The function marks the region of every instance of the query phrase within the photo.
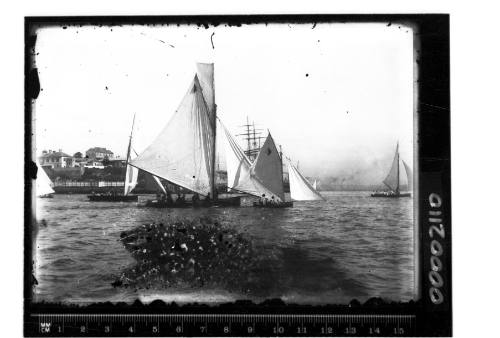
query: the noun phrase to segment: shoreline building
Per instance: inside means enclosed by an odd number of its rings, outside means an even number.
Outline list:
[[[110,160],[114,158],[114,153],[110,150],[107,149],[103,147],[94,147],[89,149],[85,152],[85,156],[87,159],[101,161],[106,158]]]
[[[75,162],[73,157],[63,152],[60,148],[59,151],[48,150],[44,150],[41,155],[38,159],[41,167],[50,168],[52,169],[57,168],[69,168],[74,167]]]

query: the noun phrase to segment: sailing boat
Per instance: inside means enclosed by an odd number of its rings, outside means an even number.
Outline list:
[[[240,205],[240,197],[233,197],[219,200],[215,185],[216,143],[216,130],[217,124],[214,83],[214,64],[198,63],[196,73],[190,85],[179,106],[172,117],[156,139],[137,158],[130,162],[131,166],[147,172],[154,176],[161,178],[193,192],[195,196],[206,196],[203,201],[186,201],[182,203],[173,203],[163,206],[176,207],[224,205]]]
[[[406,197],[410,197],[412,193],[408,192],[402,193],[400,190],[401,183],[400,174],[400,163],[399,146],[399,142],[396,147],[395,155],[389,172],[383,182],[389,189],[388,191],[378,192],[371,193],[371,197],[387,197],[391,198]],[[412,173],[410,168],[405,162],[401,160],[405,168],[406,173],[407,177],[407,187],[410,192],[412,189]]]
[[[52,187],[52,183],[45,171],[42,167],[38,167],[36,183],[36,196],[40,198],[52,198],[55,192]]]
[[[132,138],[133,130],[135,122],[135,113],[134,115],[131,132],[129,138],[129,142],[127,150],[126,165],[126,172],[124,182],[124,190],[123,195],[115,194],[111,193],[105,194],[97,194],[87,195],[90,201],[100,202],[109,201],[116,202],[118,201],[127,202],[138,201],[138,195],[130,195],[130,192],[134,189],[137,184],[138,173],[138,169],[129,165],[130,155],[131,157]]]
[[[289,201],[285,201],[285,197],[283,181],[283,167],[282,158],[270,133],[268,131],[268,135],[256,158],[252,164],[240,147],[234,142],[235,149],[231,148],[226,149],[230,152],[226,156],[231,157],[231,150],[234,155],[240,155],[240,160],[236,162],[237,166],[228,165],[228,187],[233,190],[252,195],[260,198],[259,202],[252,203],[256,207],[265,207],[280,208],[293,206],[293,202]],[[229,132],[225,134],[230,137]]]
[[[307,180],[292,163],[291,160],[287,162],[288,167],[290,187],[290,192],[292,200],[297,201],[304,201],[325,200],[323,196],[318,192],[314,186],[310,184]],[[314,183],[316,186],[316,180]]]
[[[312,186],[314,190],[318,191],[318,184],[316,179],[315,179],[312,185]]]

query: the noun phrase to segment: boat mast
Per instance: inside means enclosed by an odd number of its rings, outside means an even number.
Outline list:
[[[126,168],[126,173],[128,169],[128,165],[131,149],[131,143],[133,131],[134,126],[135,122],[135,112],[134,114],[133,121],[131,131],[129,138],[129,142],[127,152],[125,168]],[[124,186],[126,183],[126,175],[125,173],[124,182]]]

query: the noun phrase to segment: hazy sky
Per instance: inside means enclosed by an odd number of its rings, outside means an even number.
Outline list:
[[[284,25],[244,25],[240,27],[154,26],[92,27],[54,27],[39,30],[36,48],[36,61],[43,90],[36,102],[36,136],[37,154],[44,149],[61,149],[70,154],[96,146],[106,147],[118,154],[125,154],[133,116],[136,112],[135,149],[139,152],[149,145],[165,125],[179,104],[194,76],[196,62],[214,62],[216,99],[218,115],[233,134],[239,134],[247,116],[259,126],[270,129],[277,144],[281,144],[286,155],[300,162],[300,169],[307,176],[348,176],[360,183],[380,183],[389,169],[396,143],[399,139],[401,157],[412,166],[413,159],[413,34],[409,27],[381,24],[318,24]]]

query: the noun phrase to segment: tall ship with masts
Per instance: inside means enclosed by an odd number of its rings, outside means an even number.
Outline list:
[[[407,164],[407,163],[400,159],[399,148],[399,144],[398,142],[396,149],[393,161],[390,169],[383,183],[388,189],[383,191],[378,191],[371,194],[371,197],[384,197],[389,198],[410,197],[411,195],[413,179],[411,168]],[[406,187],[408,191],[403,193],[401,190],[402,185],[401,182],[401,167],[400,163],[401,161],[405,169],[407,181]]]

